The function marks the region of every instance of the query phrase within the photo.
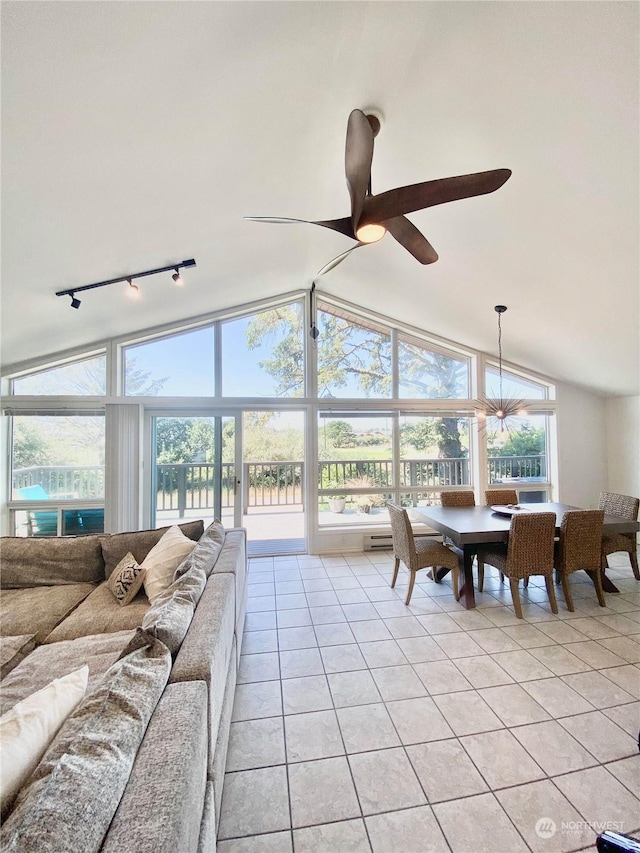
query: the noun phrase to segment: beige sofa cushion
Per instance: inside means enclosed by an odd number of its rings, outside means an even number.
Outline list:
[[[138,563],[142,563],[149,552],[169,529],[169,526],[153,530],[136,531],[110,535],[102,538],[102,550],[105,566],[104,577],[107,578],[126,554],[130,551]],[[193,522],[188,522],[178,525],[185,536],[195,541],[199,540],[204,531],[204,523],[201,519]]]
[[[15,589],[3,590],[0,599],[0,628],[3,636],[14,636],[27,633],[35,634],[37,643],[42,642],[59,623],[96,589],[95,585],[86,583],[53,585],[51,586],[40,586],[24,589]]]
[[[20,588],[63,584],[98,583],[104,579],[104,563],[101,544],[104,537],[99,534],[77,537],[32,538],[18,537],[1,537],[0,542],[0,553],[2,564],[1,584],[3,589]]]
[[[23,853],[27,851],[64,851],[68,853],[86,853],[99,850],[126,787],[136,755],[152,714],[165,687],[171,666],[171,656],[164,645],[155,640],[151,645],[139,649],[114,663],[63,726],[26,785],[20,791],[13,810],[0,830],[0,847],[7,853]]]
[[[167,531],[149,552],[141,565],[145,573],[143,584],[148,599],[152,603],[166,590],[171,586],[175,572],[181,564],[196,546],[195,542],[184,534],[178,526],[173,526]]]
[[[147,598],[141,591],[127,607],[121,607],[105,581],[93,591],[71,615],[57,626],[45,639],[44,643],[50,643],[74,639],[92,634],[101,634],[134,629],[141,625],[144,615],[150,606]]]
[[[0,679],[2,679],[20,663],[35,647],[35,635],[31,634],[24,635],[0,637]]]
[[[158,853],[182,853],[196,850],[201,827],[201,818],[205,801],[207,737],[207,689],[201,681],[167,686],[154,712],[139,750],[129,780],[102,847],[100,853],[121,853],[125,851],[154,851]]]
[[[18,702],[47,685],[52,679],[60,677],[84,664],[89,665],[89,679],[87,691],[89,693],[105,672],[117,659],[124,648],[132,637],[133,631],[125,631],[116,633],[87,636],[75,640],[39,646],[3,679],[0,692],[0,714],[4,714]]]

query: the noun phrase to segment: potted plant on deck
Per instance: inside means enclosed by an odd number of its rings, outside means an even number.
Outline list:
[[[346,503],[346,496],[343,494],[332,494],[328,498],[329,511],[333,513],[341,513],[344,511]],[[326,489],[338,489],[343,485],[334,480],[327,482]]]

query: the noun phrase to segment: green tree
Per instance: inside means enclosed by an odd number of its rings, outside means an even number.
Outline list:
[[[503,446],[498,449],[492,449],[492,453],[502,457],[509,456],[531,456],[540,455],[545,452],[545,431],[543,427],[536,428],[530,424],[525,423],[517,432],[510,433],[509,437]]]
[[[337,448],[352,447],[356,444],[356,436],[351,426],[348,422],[340,420],[336,420],[327,422],[325,429],[326,437],[333,446]]]
[[[13,468],[18,469],[49,464],[51,453],[50,443],[42,430],[27,423],[25,418],[14,420],[13,441]]]
[[[304,391],[304,357],[302,312],[300,303],[294,303],[254,315],[245,333],[248,350],[252,350],[268,344],[271,350],[271,357],[258,362],[259,366],[277,380],[277,396],[296,397],[302,396]]]
[[[318,311],[317,370],[318,396],[329,395],[338,388],[354,387],[357,395],[388,397],[391,390],[391,342],[388,334],[360,323],[354,318],[338,316],[325,309]],[[288,395],[303,382],[303,342],[299,330],[297,308],[289,306],[278,311],[256,315],[247,330],[247,342],[250,347],[257,347],[270,340],[277,327],[280,338],[271,358],[261,363],[275,381],[277,395]],[[466,363],[414,345],[402,344],[401,372],[403,384],[415,388],[416,397],[435,398],[458,397],[466,390]],[[461,443],[459,418],[443,418],[436,435],[441,456],[460,457],[467,455]]]

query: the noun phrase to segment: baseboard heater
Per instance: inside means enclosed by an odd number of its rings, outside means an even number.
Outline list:
[[[393,541],[391,533],[382,533],[380,534],[368,534],[363,536],[363,551],[370,551],[393,550]],[[419,533],[414,533],[415,538],[424,537],[435,537],[440,535],[436,532],[430,533]]]

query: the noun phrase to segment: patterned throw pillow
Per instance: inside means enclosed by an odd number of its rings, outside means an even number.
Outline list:
[[[146,571],[136,561],[131,552],[128,552],[120,561],[107,580],[108,587],[122,606],[128,605],[135,597],[142,586]]]

